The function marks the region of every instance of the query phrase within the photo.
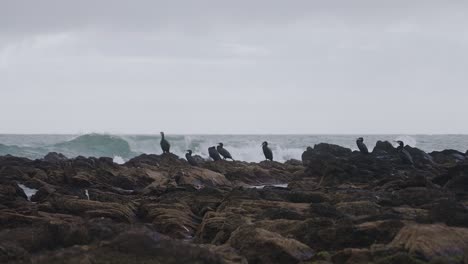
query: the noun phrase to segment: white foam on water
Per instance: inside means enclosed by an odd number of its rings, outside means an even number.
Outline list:
[[[22,184],[18,184],[18,185],[23,191],[27,197],[28,201],[31,201],[31,197],[35,194],[36,194],[38,190],[36,189],[29,188],[26,186]]]
[[[223,142],[225,147],[232,155],[235,160],[250,162],[259,162],[265,160],[261,145],[263,141],[269,142],[269,146],[272,150],[275,161],[282,162],[292,159],[300,160],[303,152],[308,146],[313,146],[320,143],[331,143],[357,151],[356,138],[362,136],[367,146],[371,152],[377,141],[388,141],[395,145],[394,140],[401,140],[407,145],[419,148],[427,152],[438,151],[446,149],[454,149],[465,153],[468,142],[468,135],[339,135],[212,135],[172,135],[168,132],[166,136],[171,145],[171,152],[182,158],[184,158],[187,149],[191,149],[194,155],[199,155],[209,160],[208,147],[217,146],[219,142]],[[70,158],[78,155],[99,157],[105,155],[113,158],[115,163],[121,164],[125,161],[143,153],[150,154],[162,154],[159,132],[151,135],[120,135],[98,134],[90,134],[82,139],[84,145],[75,146],[70,140],[84,135],[0,135],[0,155],[10,154],[15,156],[26,157],[33,159],[41,158],[51,151],[60,152]],[[93,150],[93,142],[86,142],[91,139],[104,142],[100,149]],[[124,139],[128,144],[130,149],[126,148],[124,143],[118,139]],[[114,142],[120,146],[114,146]]]
[[[289,187],[288,186],[287,182],[286,184],[278,184],[268,185],[264,185],[248,186],[248,188],[262,189],[267,186],[278,187],[285,188]]]
[[[229,151],[232,156],[235,160],[253,162],[259,162],[265,160],[261,144],[262,140],[255,140],[247,138],[243,139],[233,137],[232,142],[225,136],[221,136],[218,138],[214,137],[205,137],[201,140],[197,141],[196,148],[194,145],[194,136],[185,136],[183,141],[179,141],[175,144],[171,144],[171,152],[172,152],[180,157],[184,157],[187,149],[191,149],[193,151],[193,155],[199,155],[205,159],[209,159],[208,148],[212,146],[217,146],[219,142],[224,142],[224,148]],[[301,156],[305,148],[284,147],[278,144],[270,143],[270,148],[272,149],[275,161],[284,162],[291,159],[300,159]]]
[[[124,164],[125,162],[125,160],[120,156],[114,156],[113,161],[114,163],[119,164]]]

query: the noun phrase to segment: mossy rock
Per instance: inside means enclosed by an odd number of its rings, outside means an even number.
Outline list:
[[[396,263],[403,264],[423,264],[428,263],[414,257],[406,253],[399,253],[383,258],[379,259],[374,263],[379,264],[392,264]]]

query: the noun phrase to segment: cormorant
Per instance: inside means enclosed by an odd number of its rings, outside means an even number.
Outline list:
[[[368,148],[367,147],[364,143],[364,141],[363,137],[359,137],[356,141],[358,147],[361,153],[365,154],[369,154]]]
[[[226,160],[226,159],[230,159],[234,161],[234,160],[229,152],[230,151],[228,151],[223,147],[223,143],[217,143],[219,144],[216,149],[217,149],[218,153]]]
[[[161,138],[160,145],[163,151],[163,153],[170,153],[170,146],[169,142],[165,139],[164,132],[160,132],[161,136]]]
[[[221,160],[221,156],[220,155],[214,146],[210,147],[208,149],[209,156],[215,161],[217,161]]]
[[[397,148],[397,150],[401,159],[403,162],[404,163],[410,165],[414,165],[414,163],[412,157],[409,152],[405,149],[404,148],[404,142],[402,141],[396,141],[399,145]]]
[[[198,164],[194,158],[193,156],[192,158],[192,150],[187,150],[187,154],[186,152],[185,156],[189,164],[193,166],[198,166]]]
[[[263,152],[265,156],[266,160],[270,160],[273,161],[273,155],[272,151],[268,146],[268,141],[267,143],[266,141],[262,143],[262,146]]]

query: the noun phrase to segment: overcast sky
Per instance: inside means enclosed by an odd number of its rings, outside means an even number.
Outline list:
[[[291,0],[181,1],[73,0],[0,0],[0,133],[74,133],[97,132],[124,133],[156,133],[163,130],[167,133],[385,133],[468,133],[468,1],[348,0],[335,1]]]

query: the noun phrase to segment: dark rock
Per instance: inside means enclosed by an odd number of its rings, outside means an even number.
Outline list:
[[[61,251],[35,256],[32,262],[40,264],[53,264],[64,263],[64,258],[69,263],[75,264],[84,263],[125,263],[129,264],[146,263],[166,263],[170,264],[183,263],[204,263],[211,264],[234,263],[246,263],[245,259],[238,255],[231,249],[227,246],[218,248],[186,243],[182,241],[172,239],[146,228],[140,228],[131,230],[120,234],[114,239],[106,243],[83,247],[76,247],[65,249]]]
[[[206,161],[202,156],[198,155],[194,155],[192,156],[196,163],[198,164],[202,164],[206,162]]]
[[[437,189],[433,189],[422,187],[410,187],[395,191],[392,195],[392,203],[394,206],[405,205],[416,206],[420,206],[431,203],[434,200],[450,198],[451,195],[441,190]]]
[[[48,161],[46,162],[57,163],[62,162],[67,160],[67,157],[64,155],[60,153],[54,152],[49,152],[48,154],[44,156],[43,160]]]
[[[172,154],[138,156],[123,165],[113,163],[111,158],[80,157],[68,159],[51,155],[46,159],[33,160],[0,155],[0,242],[0,262],[23,263],[72,263],[212,263],[297,263],[304,262],[388,263],[394,260],[402,260],[416,263],[421,260],[436,263],[462,262],[468,219],[467,162],[458,157],[459,153],[449,151],[427,154],[415,148],[406,147],[415,159],[415,167],[402,165],[395,149],[387,142],[379,142],[371,155],[363,155],[335,145],[319,144],[305,151],[303,157],[304,166],[301,161],[251,163],[236,161],[203,162],[197,169]],[[19,183],[38,190],[29,202]],[[322,251],[316,257],[313,250]],[[287,184],[276,188],[274,184]]]
[[[344,157],[348,157],[352,152],[350,149],[342,147],[337,145],[322,143],[315,145],[314,148],[308,147],[306,151],[302,154],[302,160],[303,164],[307,166],[310,162],[312,160],[316,157],[320,156],[325,157],[333,157],[337,158],[339,157],[343,158]]]
[[[90,176],[83,173],[78,173],[78,174],[73,176],[70,178],[70,182],[73,186],[80,187],[82,188],[91,186],[92,184],[90,181]]]
[[[435,163],[431,155],[428,154],[422,150],[418,149],[419,148],[414,148],[410,146],[405,146],[405,148],[409,153],[413,159],[416,164],[433,164]]]
[[[2,241],[1,243],[0,241],[0,262],[3,263],[30,263],[30,254],[23,248],[17,245],[10,243],[6,241]]]
[[[432,152],[429,154],[437,164],[456,164],[460,162],[462,162],[466,160],[466,158],[465,154],[456,150],[445,150],[441,151],[436,151]]]
[[[377,141],[376,145],[373,150],[372,153],[378,155],[392,154],[396,154],[397,152],[397,151],[390,142],[386,141]]]
[[[435,203],[433,207],[431,208],[430,213],[433,222],[443,222],[449,226],[453,226],[468,227],[468,208],[462,204],[457,202],[458,201],[446,199]]]
[[[313,257],[315,253],[312,249],[296,240],[283,237],[281,235],[262,229],[251,226],[243,226],[233,232],[229,240],[229,245],[238,250],[241,255],[245,256],[250,263],[295,263],[309,260]]]
[[[408,225],[401,229],[394,239],[389,245],[391,247],[403,249],[407,250],[411,254],[416,254],[422,257],[424,260],[429,261],[438,259],[444,263],[459,263],[468,248],[468,229],[464,228],[449,227],[437,224],[438,225]]]

